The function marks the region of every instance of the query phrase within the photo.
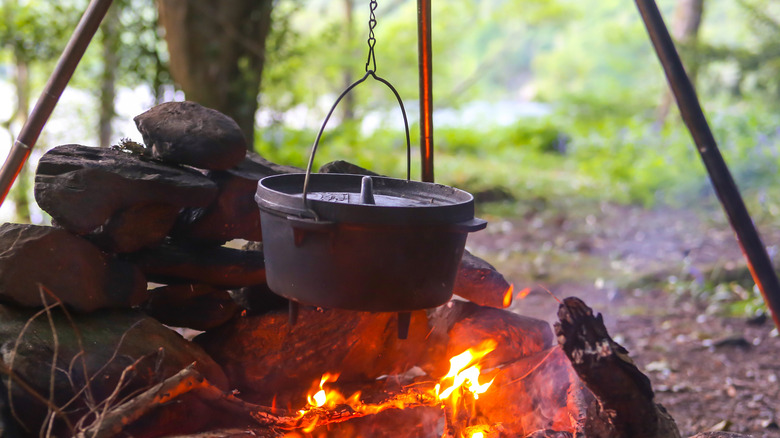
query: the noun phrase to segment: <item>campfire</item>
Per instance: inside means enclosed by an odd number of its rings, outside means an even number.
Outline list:
[[[679,437],[674,421],[654,400],[649,381],[629,360],[626,351],[609,337],[600,317],[577,298],[562,299],[554,331],[546,322],[504,310],[516,299],[523,299],[531,289],[516,290],[490,264],[466,252],[455,268],[453,288],[456,298],[429,309],[386,308],[382,313],[300,305],[290,314],[287,301],[268,288],[260,213],[252,198],[262,177],[301,171],[272,163],[241,149],[236,125],[226,116],[188,102],[159,105],[136,119],[146,145],[126,141],[112,150],[64,144],[42,156],[36,173],[36,201],[53,217],[53,227],[15,224],[0,225],[0,240],[5,250],[0,258],[0,337],[3,347],[2,423],[24,435],[104,437],[118,436],[415,437]],[[320,171],[368,175],[368,171],[342,161],[325,165]],[[380,197],[382,179],[376,175],[376,193]],[[197,142],[184,134],[198,129]],[[241,248],[225,242],[247,241]]]

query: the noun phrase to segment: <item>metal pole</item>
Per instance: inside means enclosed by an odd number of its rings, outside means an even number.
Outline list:
[[[418,0],[418,48],[419,70],[420,107],[421,151],[421,160],[422,182],[434,182],[433,151],[433,109],[432,86],[432,48],[431,25],[431,0]]]
[[[769,257],[744,203],[737,187],[720,152],[706,119],[693,86],[684,69],[683,65],[657,6],[654,0],[635,0],[677,102],[682,117],[692,136],[709,175],[716,193],[734,230],[751,274],[772,314],[776,327],[780,328],[780,284]]]
[[[70,79],[111,4],[113,0],[92,0],[82,17],[72,35],[30,116],[22,128],[3,166],[0,170],[0,206],[3,203],[12,185],[35,145],[42,130]]]

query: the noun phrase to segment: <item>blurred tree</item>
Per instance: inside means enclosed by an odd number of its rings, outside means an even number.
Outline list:
[[[698,42],[698,36],[701,25],[704,9],[704,0],[678,0],[676,4],[675,10],[672,21],[672,34],[678,44],[683,48],[684,62],[687,73],[691,81],[695,86],[699,68],[699,65],[696,53]],[[666,89],[658,109],[655,123],[657,127],[663,124],[668,115],[673,101],[673,97],[670,90]]]
[[[227,2],[215,0],[158,0],[159,21],[165,29],[165,37],[170,55],[170,70],[173,78],[182,89],[188,99],[227,114],[236,121],[244,133],[251,149],[254,141],[255,113],[258,107],[258,97],[266,55],[265,43],[271,27],[271,14],[274,0],[234,0]]]
[[[0,49],[9,53],[13,65],[12,78],[16,97],[11,117],[0,124],[14,139],[15,133],[27,120],[30,110],[32,87],[32,70],[34,65],[49,62],[56,59],[65,44],[66,39],[70,34],[71,26],[77,22],[78,10],[74,3],[62,4],[58,2],[5,0],[0,3]],[[30,222],[29,197],[31,188],[29,170],[29,166],[25,164],[17,178],[17,182],[10,194],[10,199],[15,203],[17,220],[21,222]]]
[[[157,102],[161,101],[165,86],[172,85],[166,60],[165,45],[159,34],[157,24],[157,11],[152,0],[115,0],[101,24],[99,42],[101,46],[99,74],[93,80],[101,85],[97,87],[98,95],[98,134],[100,146],[105,147],[117,141],[112,141],[112,122],[116,115],[115,106],[117,88],[122,86],[131,87],[143,84],[148,85]],[[90,76],[91,70],[85,75]]]
[[[108,10],[101,25],[102,61],[102,73],[100,78],[99,101],[98,136],[100,147],[107,147],[111,145],[112,128],[111,124],[115,116],[116,85],[120,39],[120,29],[119,12],[122,2],[116,0]]]
[[[732,83],[725,84],[732,93],[739,96],[746,92],[752,91],[766,99],[773,107],[777,108],[780,95],[780,3],[772,0],[737,0],[747,18],[747,26],[750,37],[742,44],[712,44],[704,46],[701,57],[703,62],[718,62],[729,61],[737,66],[738,73]]]

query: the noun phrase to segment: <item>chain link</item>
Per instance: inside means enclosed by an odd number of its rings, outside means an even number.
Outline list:
[[[365,68],[366,72],[370,70],[375,72],[377,67],[376,66],[376,60],[374,51],[374,47],[376,43],[376,40],[374,34],[374,29],[377,24],[375,13],[377,6],[377,0],[370,0],[370,16],[368,24],[369,24],[369,34],[367,42],[369,47],[368,56]],[[369,69],[369,65],[373,67],[372,69]]]

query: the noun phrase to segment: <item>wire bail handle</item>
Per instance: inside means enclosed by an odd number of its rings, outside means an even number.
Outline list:
[[[374,52],[374,46],[376,42],[373,31],[377,23],[376,18],[374,13],[377,6],[376,0],[371,0],[370,5],[369,33],[368,42],[369,49],[366,65],[366,72],[364,76],[347,87],[338,97],[326,116],[323,122],[313,145],[306,170],[302,193],[302,196],[305,208],[316,218],[319,217],[310,206],[308,196],[308,188],[313,165],[313,161],[323,133],[327,124],[338,105],[345,96],[358,85],[366,81],[369,76],[388,87],[392,92],[396,98],[403,116],[406,139],[407,155],[407,180],[411,180],[411,148],[409,127],[407,115],[401,97],[395,88],[386,80],[375,73],[376,67],[376,60]],[[369,69],[370,65],[374,69]]]

